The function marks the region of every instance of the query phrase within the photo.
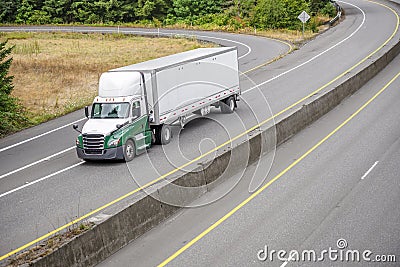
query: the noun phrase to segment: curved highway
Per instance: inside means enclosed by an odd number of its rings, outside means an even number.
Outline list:
[[[400,124],[396,123],[400,115],[400,56],[396,57],[385,69],[350,98],[277,149],[275,164],[266,181],[270,181],[285,171],[282,176],[249,201],[248,184],[252,177],[253,164],[239,184],[229,196],[213,204],[195,209],[184,209],[171,219],[145,234],[104,261],[98,266],[152,266],[168,264],[168,266],[361,266],[398,266],[400,261],[400,220],[400,185],[398,181],[400,170],[398,163],[400,159]],[[286,172],[288,166],[307,152],[321,140],[325,140],[310,153]],[[297,252],[298,258],[288,256],[291,251]],[[224,188],[218,188],[210,194],[216,194]],[[205,196],[197,202],[204,201]]]
[[[211,39],[220,44],[239,46],[242,98],[236,113],[231,115],[223,115],[215,111],[206,119],[195,120],[187,125],[180,135],[176,132],[174,142],[164,147],[154,147],[128,164],[111,162],[101,163],[83,163],[77,159],[73,146],[76,134],[70,126],[76,122],[83,123],[82,111],[78,111],[63,117],[13,135],[1,140],[0,147],[1,170],[0,179],[0,253],[4,259],[9,252],[35,242],[49,232],[63,226],[70,221],[102,206],[136,189],[140,185],[147,183],[191,160],[203,153],[275,114],[289,112],[288,108],[296,103],[300,105],[303,98],[335,85],[346,79],[346,74],[360,69],[380,55],[399,40],[398,25],[398,6],[386,1],[384,6],[374,2],[362,1],[340,2],[346,13],[346,19],[336,26],[282,59],[266,66],[260,65],[288,51],[289,46],[281,42],[252,36],[205,32],[190,32],[191,35],[201,35],[202,39]],[[88,30],[104,31],[109,29],[95,28],[75,28],[71,30]],[[187,32],[162,30],[160,34],[174,34]],[[32,28],[23,30],[51,30],[41,27],[37,29]],[[139,29],[121,29],[119,31],[138,31]],[[12,28],[0,28],[1,31],[17,30]],[[150,163],[154,165],[150,168],[142,168]],[[98,212],[106,213],[106,209]]]

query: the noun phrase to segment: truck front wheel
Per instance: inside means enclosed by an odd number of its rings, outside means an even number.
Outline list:
[[[132,140],[128,140],[125,145],[124,154],[124,160],[127,162],[131,161],[135,156],[136,152],[135,151],[135,146],[133,141]]]
[[[232,96],[230,96],[222,102],[220,104],[221,112],[224,113],[233,113],[236,107],[236,101],[234,97]]]

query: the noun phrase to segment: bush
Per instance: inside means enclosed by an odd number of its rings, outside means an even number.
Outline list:
[[[335,17],[337,12],[335,7],[334,7],[332,3],[328,2],[320,11],[321,14],[332,18]]]
[[[210,24],[218,26],[224,26],[230,23],[230,17],[225,14],[208,14],[200,17],[195,20],[195,25],[201,25]]]
[[[28,17],[27,23],[32,24],[40,24],[38,25],[46,24],[50,23],[52,21],[50,16],[47,13],[47,12],[39,10],[34,10],[29,18]]]
[[[256,5],[252,14],[252,17],[250,18],[252,26],[263,29],[277,29],[284,28],[297,30],[301,28],[301,23],[297,17],[303,11],[309,12],[308,3],[304,0],[259,0]]]

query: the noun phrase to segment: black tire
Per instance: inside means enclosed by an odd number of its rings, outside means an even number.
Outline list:
[[[155,131],[155,144],[161,145],[165,145],[169,143],[172,137],[172,132],[170,126],[165,124],[160,126],[159,126],[154,129]]]
[[[169,143],[170,143],[172,136],[172,131],[169,125],[164,125],[166,124],[162,125],[160,133],[160,140],[161,145],[165,145]]]
[[[225,114],[233,113],[236,107],[236,101],[234,97],[232,96],[230,96],[222,102],[221,102],[220,106],[222,114],[223,113],[227,113]]]
[[[124,160],[127,162],[131,161],[135,156],[136,154],[134,142],[130,139],[126,142],[124,149]]]

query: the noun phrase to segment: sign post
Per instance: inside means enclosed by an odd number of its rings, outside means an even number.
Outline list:
[[[303,38],[304,40],[305,24],[310,18],[310,16],[306,13],[308,12],[304,11],[298,16],[298,18],[303,24]]]

